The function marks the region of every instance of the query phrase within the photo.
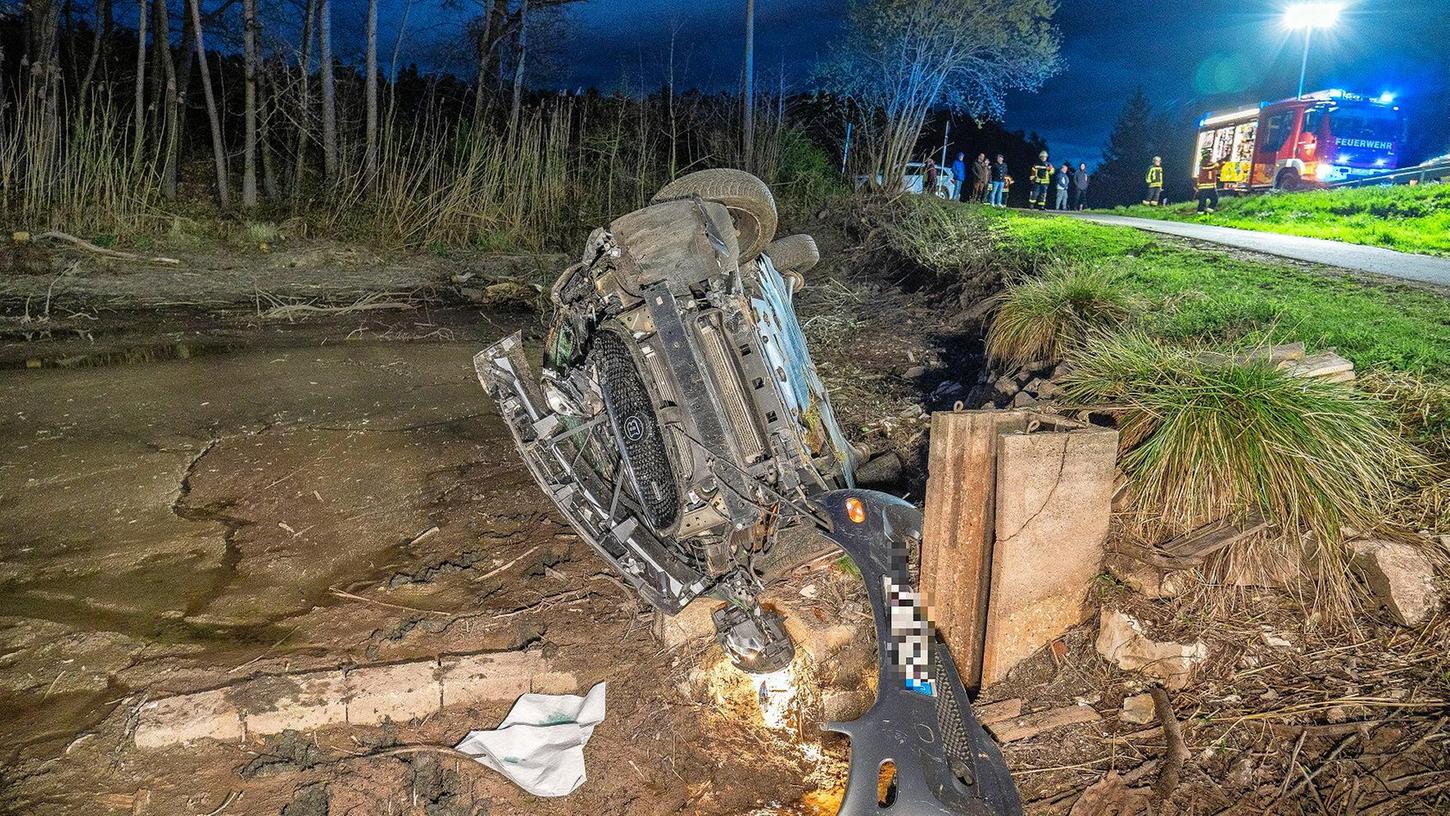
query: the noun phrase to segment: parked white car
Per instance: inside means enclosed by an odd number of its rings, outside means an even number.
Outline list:
[[[949,167],[939,167],[935,196],[952,201],[959,198],[961,180],[955,179]],[[907,162],[903,178],[903,191],[921,195],[925,185],[925,164],[921,162]],[[868,176],[862,175],[855,178],[855,185],[858,190],[868,187]],[[882,186],[883,182],[881,175],[875,177],[876,187]]]

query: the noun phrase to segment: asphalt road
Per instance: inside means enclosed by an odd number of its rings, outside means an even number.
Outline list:
[[[1405,253],[1387,249],[1327,240],[1199,224],[1091,213],[1062,213],[1068,216],[1104,224],[1125,226],[1243,249],[1256,252],[1351,270],[1450,287],[1450,258]]]

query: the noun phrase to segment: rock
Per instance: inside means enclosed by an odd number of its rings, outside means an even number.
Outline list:
[[[886,451],[874,457],[857,468],[854,475],[857,485],[865,487],[888,485],[896,482],[902,477],[903,463],[899,455],[893,451]]]
[[[939,404],[957,399],[966,393],[966,389],[960,383],[949,380],[941,383],[934,389],[929,398],[929,402],[933,404]]]
[[[1040,378],[1032,378],[1024,387],[1024,391],[1036,396],[1045,381]]]
[[[1156,642],[1145,636],[1139,622],[1123,612],[1104,608],[1101,614],[1100,631],[1095,644],[1098,651],[1104,658],[1126,671],[1137,671],[1160,680],[1167,689],[1176,690],[1187,687],[1196,666],[1207,658],[1207,645],[1200,640],[1190,645],[1173,642]]]
[[[849,690],[847,691],[828,691],[823,694],[822,703],[824,719],[828,722],[848,722],[858,719],[875,703],[875,694],[868,690]]]
[[[708,598],[699,598],[686,605],[679,614],[671,616],[656,612],[653,628],[653,632],[657,640],[668,649],[674,649],[684,644],[714,637],[716,629],[712,618],[713,611],[721,604]]]
[[[1290,649],[1294,648],[1294,644],[1290,641],[1270,631],[1264,631],[1262,634],[1265,642],[1269,647],[1277,649]]]
[[[917,365],[909,368],[904,372],[904,377],[908,379],[917,379],[925,375],[927,370],[924,366]]]
[[[1433,565],[1427,557],[1413,546],[1397,542],[1374,540],[1352,542],[1353,555],[1351,566],[1366,582],[1377,599],[1399,623],[1408,626],[1417,626],[1437,610],[1440,600],[1434,581]]]
[[[1142,725],[1153,722],[1156,716],[1152,694],[1144,693],[1124,698],[1120,715],[1121,720],[1129,723]]]
[[[1012,404],[1014,408],[1027,408],[1037,405],[1037,400],[1031,396],[1027,391],[1021,391],[1013,399]]]
[[[1058,394],[1059,388],[1052,380],[1044,379],[1038,387],[1036,391],[1036,396],[1042,400],[1052,399]]]

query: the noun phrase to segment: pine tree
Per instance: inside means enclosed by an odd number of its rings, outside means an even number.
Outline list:
[[[1143,89],[1139,86],[1128,100],[1103,151],[1103,159],[1093,176],[1089,189],[1090,204],[1095,207],[1124,205],[1142,200],[1145,174],[1154,154],[1154,141],[1151,127],[1152,107]]]

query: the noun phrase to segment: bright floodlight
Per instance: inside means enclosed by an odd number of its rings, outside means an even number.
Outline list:
[[[1342,3],[1317,2],[1295,4],[1286,9],[1283,20],[1285,27],[1292,30],[1307,29],[1327,29],[1335,25],[1344,8]]]

